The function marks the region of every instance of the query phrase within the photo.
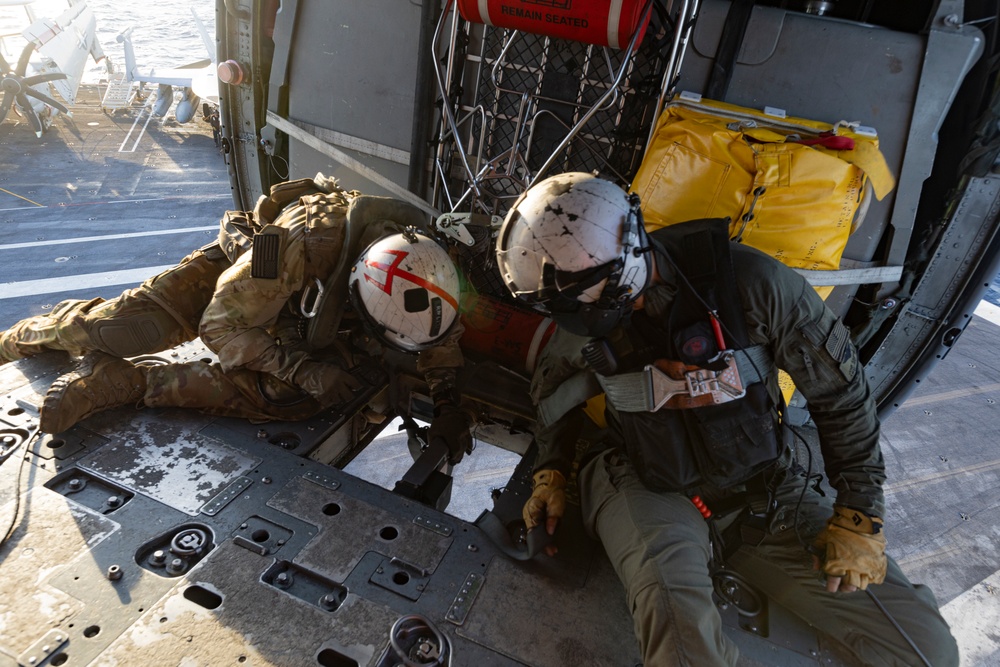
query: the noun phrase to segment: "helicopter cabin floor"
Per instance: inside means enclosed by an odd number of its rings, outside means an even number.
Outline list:
[[[11,538],[0,546],[0,664],[178,664],[188,655],[202,664],[375,664],[393,622],[404,613],[422,613],[451,639],[455,665],[633,665],[635,648],[621,590],[599,548],[584,542],[585,558],[564,548],[554,562],[517,564],[503,556],[472,523],[498,489],[525,483],[517,455],[484,442],[454,470],[453,500],[445,513],[424,507],[389,491],[411,464],[404,436],[387,431],[339,471],[285,446],[322,437],[334,419],[263,425],[175,410],[115,410],[87,420],[59,437],[37,435],[37,407],[51,380],[72,366],[67,356],[52,354],[0,367],[0,538],[17,515]],[[0,329],[68,298],[112,297],[215,239],[219,216],[232,205],[227,170],[207,123],[152,119],[139,106],[107,115],[99,109],[100,89],[84,86],[72,118],[58,117],[40,140],[13,112],[0,127]],[[931,586],[959,642],[964,667],[1000,665],[1000,500],[1000,359],[1000,309],[986,302],[951,351],[882,427],[888,471],[886,524],[890,551],[913,581]],[[767,640],[742,630],[734,609],[725,611],[726,631],[741,647],[740,666],[849,664],[774,606]],[[187,529],[186,538],[208,536],[207,549],[169,571],[154,562]],[[549,600],[566,642],[548,642],[533,619],[541,600]],[[167,361],[205,358],[204,347],[191,343],[161,356]]]

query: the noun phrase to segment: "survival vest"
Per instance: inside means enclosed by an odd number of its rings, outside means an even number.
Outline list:
[[[708,483],[723,489],[745,481],[774,462],[780,453],[777,419],[778,411],[767,390],[767,378],[776,372],[766,348],[750,345],[730,253],[726,218],[686,222],[656,231],[650,235],[663,275],[670,275],[669,264],[679,275],[674,296],[663,312],[650,312],[653,302],[647,298],[647,308],[636,312],[627,327],[618,327],[607,339],[590,344],[606,345],[614,357],[615,372],[605,375],[596,367],[598,380],[607,395],[608,420],[618,423],[622,446],[646,487],[657,490],[685,491]],[[590,349],[584,352],[592,366],[601,366]],[[650,405],[651,392],[661,405]],[[635,394],[642,387],[646,397]]]
[[[279,183],[271,187],[269,195],[260,197],[256,204],[253,212],[235,211],[226,211],[220,222],[218,245],[230,263],[235,263],[237,259],[251,249],[254,235],[266,226],[274,222],[285,207],[307,195],[326,192],[341,192],[334,179],[330,179],[318,173],[314,179],[307,178]]]
[[[322,350],[334,342],[348,301],[347,294],[348,274],[364,242],[371,240],[369,227],[376,227],[378,237],[387,230],[386,225],[378,226],[364,216],[351,215],[354,202],[359,199],[359,193],[338,190],[301,195],[294,206],[287,207],[274,223],[261,227],[253,237],[253,271],[259,262],[275,266],[280,271],[287,227],[300,224],[304,226],[303,247],[305,266],[305,282],[302,290],[291,298],[303,320],[303,334],[309,348],[313,350]]]

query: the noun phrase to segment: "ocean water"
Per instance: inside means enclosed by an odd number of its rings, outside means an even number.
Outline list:
[[[215,29],[215,3],[211,0],[171,0],[164,2],[109,0],[88,0],[97,22],[98,37],[106,53],[115,63],[124,65],[123,47],[115,39],[120,32],[133,26],[132,41],[139,67],[144,71],[152,68],[177,67],[210,57],[209,52],[198,30],[192,9],[205,25],[209,35],[214,39]],[[104,67],[98,66],[87,71],[90,77],[101,76]]]
[[[146,0],[86,0],[96,19],[97,36],[105,53],[118,68],[124,68],[124,53],[122,45],[116,41],[117,35],[129,27],[133,27],[132,40],[138,65],[142,71],[157,68],[179,67],[209,57],[209,53],[200,35],[192,9],[205,24],[209,34],[214,38],[215,4],[213,0],[171,0],[164,2],[150,2]],[[0,7],[0,35],[14,35],[6,38],[8,52],[19,53],[24,43],[16,34],[28,24],[24,8],[15,6]],[[56,17],[69,6],[65,0],[36,0],[31,6],[37,17]],[[83,79],[84,83],[98,83],[106,74],[105,65],[89,60]]]

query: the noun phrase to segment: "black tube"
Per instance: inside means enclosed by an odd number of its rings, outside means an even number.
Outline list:
[[[434,54],[433,36],[441,6],[440,0],[423,0],[421,10],[416,86],[414,96],[414,119],[411,136],[410,158],[407,189],[425,199],[428,185],[427,163],[429,158],[432,133],[435,88],[432,73]]]
[[[876,606],[890,622],[912,649],[926,667],[933,667],[929,661],[920,650],[912,639],[905,631],[876,596],[871,589],[866,588],[865,591]]]

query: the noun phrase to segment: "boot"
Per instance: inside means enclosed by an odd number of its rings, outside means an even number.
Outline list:
[[[140,402],[143,398],[146,390],[146,368],[99,351],[94,351],[85,356],[76,370],[57,379],[46,394],[40,413],[40,430],[47,433],[60,433],[93,414],[112,408]]]

